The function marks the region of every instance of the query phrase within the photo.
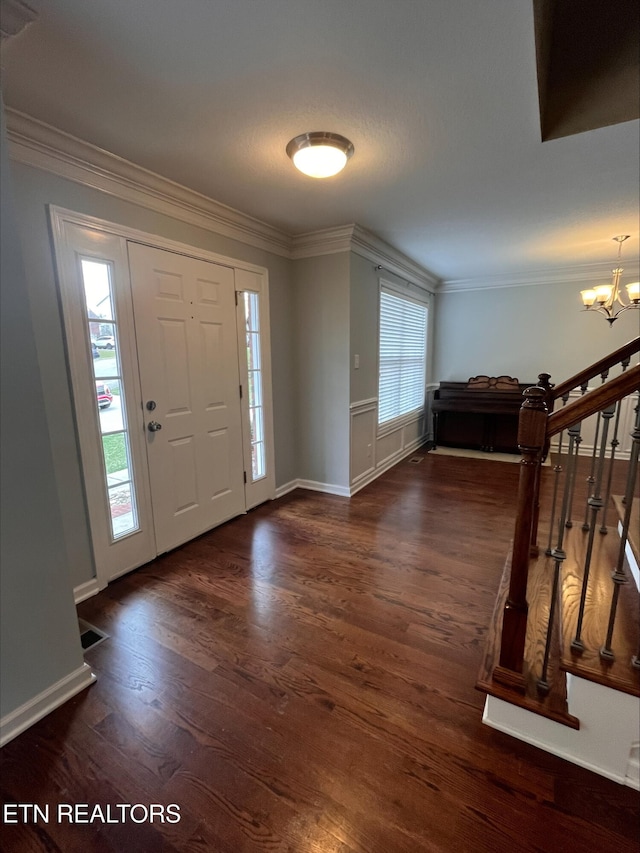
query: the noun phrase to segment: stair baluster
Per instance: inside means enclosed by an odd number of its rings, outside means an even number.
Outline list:
[[[597,413],[596,427],[592,454],[590,474],[587,478],[587,483],[592,486],[595,482],[595,478],[594,474],[598,457],[598,442],[602,418],[602,412]],[[589,522],[590,506],[588,500],[585,506],[585,516],[582,527],[585,532],[589,530]],[[608,369],[601,372],[601,384],[605,383],[609,373]]]
[[[606,521],[610,502],[616,451],[620,443],[618,439],[618,435],[623,401],[622,400],[617,403],[615,418],[613,438],[610,443],[611,449],[607,481],[607,486],[600,529],[601,534],[606,535],[608,532]]]
[[[560,480],[563,467],[560,463],[562,455],[564,435],[564,431],[560,432],[557,456],[557,463],[553,466],[554,482],[550,515],[549,534],[547,547],[545,553],[547,556],[551,556],[553,551],[552,545],[553,533],[553,524],[555,517]]]
[[[578,447],[580,443],[580,431],[581,425],[579,422],[568,430],[569,441],[565,485],[562,498],[562,506],[558,524],[557,542],[555,548],[549,551],[554,560],[554,572],[543,661],[541,674],[537,682],[537,690],[544,695],[549,692],[548,670],[558,596],[558,590],[562,564],[567,556],[563,548],[567,514],[569,506],[570,488],[574,481]],[[557,477],[554,486],[554,508],[558,481]],[[550,527],[550,539],[552,534],[553,522]],[[555,514],[555,507],[552,516],[552,521]]]
[[[607,634],[604,644],[600,650],[600,658],[611,661],[615,659],[615,654],[612,648],[612,641],[619,595],[621,585],[628,581],[624,568],[626,546],[628,537],[637,473],[640,448],[640,401],[636,410],[635,428],[631,434],[633,440],[630,455],[630,461],[624,499],[625,512],[616,566],[612,576],[613,585]],[[633,657],[631,661],[632,665],[640,668],[640,655]]]
[[[598,463],[594,472],[594,492],[587,502],[591,515],[590,522],[586,528],[589,533],[583,573],[582,587],[575,635],[571,643],[571,649],[578,653],[583,652],[585,647],[581,638],[582,626],[586,601],[591,561],[592,557],[596,523],[598,514],[603,505],[601,490],[605,459],[606,445],[609,423],[615,412],[615,403],[601,411],[602,421],[602,435],[598,455]]]
[[[571,490],[569,496],[569,502],[567,516],[565,523],[567,528],[573,528],[572,513],[573,501],[575,489],[575,477],[574,477],[571,484]],[[580,385],[581,395],[584,396],[588,388],[588,381],[586,380]]]

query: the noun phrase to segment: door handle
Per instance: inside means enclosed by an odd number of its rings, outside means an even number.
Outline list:
[[[147,426],[149,432],[154,432],[158,431],[162,429],[162,425],[158,422],[153,420],[149,422],[148,427]]]

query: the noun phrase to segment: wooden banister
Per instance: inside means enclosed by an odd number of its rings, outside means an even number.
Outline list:
[[[552,390],[552,396],[553,400],[561,398],[574,389],[583,386],[591,380],[620,363],[629,362],[632,356],[640,351],[640,336],[639,336],[603,358],[556,386]]]
[[[623,373],[599,387],[591,391],[549,416],[546,433],[548,439],[576,423],[581,421],[634,392],[640,389],[640,365],[635,365]]]
[[[632,367],[554,413],[550,414],[554,400],[567,394],[577,386],[586,385],[589,379],[602,374],[614,365],[621,363],[628,365],[633,355],[640,351],[639,337],[555,388],[550,387],[547,374],[540,374],[541,384],[524,391],[525,400],[520,411],[518,442],[522,455],[508,597],[504,609],[499,662],[491,674],[494,680],[521,691],[525,690],[524,655],[528,608],[526,595],[531,545],[535,540],[535,529],[537,525],[537,495],[541,462],[554,435],[611,406],[636,391],[640,391],[640,364]]]

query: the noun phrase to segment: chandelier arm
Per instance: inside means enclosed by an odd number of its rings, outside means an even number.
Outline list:
[[[613,287],[611,307],[617,302],[624,307],[628,307],[630,303],[625,302],[620,285],[620,280],[624,270],[619,267],[613,270],[613,281],[614,289]]]

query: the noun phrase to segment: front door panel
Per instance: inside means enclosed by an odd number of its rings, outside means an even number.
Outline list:
[[[130,242],[129,251],[140,374],[146,425],[146,436],[153,511],[158,554],[170,549],[245,510],[244,477],[233,269]]]

